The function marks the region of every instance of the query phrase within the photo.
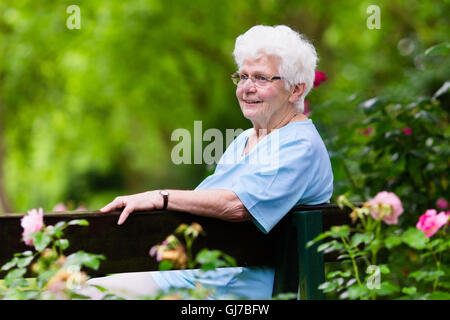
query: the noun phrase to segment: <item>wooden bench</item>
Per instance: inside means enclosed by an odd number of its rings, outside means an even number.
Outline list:
[[[321,232],[329,229],[332,225],[350,224],[349,209],[340,210],[336,205],[327,204],[310,206],[296,206],[266,235],[257,228],[252,221],[235,223],[178,212],[164,211],[146,211],[134,212],[123,225],[118,226],[117,222],[120,212],[113,212],[105,214],[97,212],[69,212],[45,213],[44,220],[46,225],[53,225],[62,220],[85,219],[89,221],[89,227],[72,226],[66,229],[65,237],[71,242],[66,254],[80,250],[92,253],[104,254],[106,258],[97,271],[88,270],[89,276],[98,276],[114,273],[158,270],[158,263],[154,258],[149,256],[149,249],[162,241],[182,223],[199,222],[205,231],[206,236],[200,236],[196,241],[193,248],[194,253],[203,248],[218,249],[234,257],[239,266],[267,266],[275,269],[275,277],[273,295],[290,292],[300,293],[300,299],[325,299],[324,294],[317,288],[324,280],[324,262],[336,260],[336,256],[317,254],[317,245],[307,249],[305,244],[314,238]],[[0,237],[2,241],[0,248],[0,266],[12,258],[14,253],[29,250],[21,240],[20,220],[23,214],[2,214],[0,218]],[[0,279],[5,275],[0,273]]]

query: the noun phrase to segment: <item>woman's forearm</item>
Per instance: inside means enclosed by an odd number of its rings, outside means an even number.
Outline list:
[[[228,221],[236,222],[250,220],[251,216],[240,200],[233,191],[220,189],[214,190],[169,190],[168,210],[186,212],[202,216],[212,217]]]

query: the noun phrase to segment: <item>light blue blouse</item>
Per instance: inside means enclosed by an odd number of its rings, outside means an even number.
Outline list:
[[[267,135],[247,154],[243,155],[248,138],[254,129],[250,128],[239,135],[228,147],[218,163],[215,172],[200,183],[195,190],[225,189],[233,191],[238,197],[252,216],[254,222],[262,232],[267,233],[275,226],[294,205],[299,204],[311,205],[329,202],[333,191],[333,175],[329,155],[323,142],[311,119],[301,122],[293,122]],[[216,286],[217,298],[230,295],[250,299],[270,299],[272,294],[274,270],[265,268],[239,268],[222,268],[204,273],[194,270],[182,270],[158,272],[153,275],[155,281],[163,289],[186,287],[193,288],[197,280],[207,286]]]

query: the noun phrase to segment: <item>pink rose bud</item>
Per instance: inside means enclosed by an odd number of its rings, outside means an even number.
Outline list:
[[[160,246],[156,245],[152,247],[151,248],[149,252],[150,257],[151,256],[155,256],[157,253],[159,247]]]
[[[375,219],[382,219],[385,223],[390,225],[398,223],[398,217],[403,213],[403,209],[401,201],[394,193],[385,191],[381,191],[373,198],[368,201],[371,206],[370,212],[371,216]]]
[[[33,240],[29,236],[34,233],[40,231],[44,227],[43,216],[43,209],[39,207],[39,210],[33,209],[27,212],[27,213],[21,220],[21,225],[23,229],[22,237],[26,245],[33,246]]]
[[[404,134],[408,135],[408,136],[412,135],[412,129],[409,127],[404,127],[402,130]]]
[[[434,235],[441,227],[447,223],[449,216],[444,212],[437,213],[436,209],[428,209],[420,218],[416,225],[416,228],[423,231],[426,237],[430,237]]]
[[[314,87],[318,87],[321,83],[327,80],[326,74],[320,71],[315,71],[315,77],[313,85]]]
[[[447,209],[449,205],[448,206],[448,202],[445,199],[441,198],[437,200],[436,205],[438,209]]]

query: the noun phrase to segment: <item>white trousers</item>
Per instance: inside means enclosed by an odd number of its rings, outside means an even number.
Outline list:
[[[102,300],[108,293],[112,293],[120,297],[133,300],[137,299],[141,296],[151,297],[156,295],[160,289],[156,282],[153,280],[152,273],[159,271],[151,271],[147,272],[138,272],[115,274],[110,276],[94,278],[89,279],[77,292],[78,293],[89,297],[94,300]],[[97,285],[107,289],[107,292],[103,292],[91,285]]]

